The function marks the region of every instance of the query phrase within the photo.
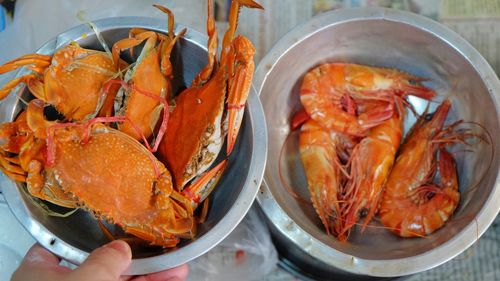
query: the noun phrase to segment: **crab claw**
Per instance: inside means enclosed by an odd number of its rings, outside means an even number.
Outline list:
[[[34,99],[28,103],[26,112],[27,116],[26,117],[29,128],[35,132],[40,129],[45,129],[57,123],[55,122],[49,121],[45,119],[44,115],[45,101],[38,99]]]
[[[242,6],[250,8],[254,8],[263,9],[261,5],[252,0],[235,0],[231,2],[228,22],[229,22],[227,31],[225,32],[222,44],[221,59],[221,64],[224,65],[228,53],[236,32],[239,13],[239,11]]]
[[[255,49],[252,43],[246,37],[238,36],[233,42],[231,51],[229,55],[230,71],[230,77],[232,77],[228,82],[229,89],[228,94],[228,103],[227,107],[228,111],[228,137],[227,156],[231,153],[235,144],[239,129],[241,125],[244,112],[245,103],[248,97],[252,81],[254,69],[254,64],[253,57],[255,53]]]

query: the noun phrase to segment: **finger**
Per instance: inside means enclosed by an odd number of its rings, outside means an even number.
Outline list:
[[[61,260],[38,244],[34,244],[28,251],[18,269],[14,273],[11,280],[13,281],[22,280],[61,280],[62,276],[72,271],[70,269],[58,265]]]
[[[34,244],[28,251],[23,260],[23,264],[30,265],[58,266],[59,265],[60,259],[38,244]]]
[[[185,264],[178,267],[163,271],[155,273],[142,276],[136,277],[130,280],[131,281],[182,281],[186,279],[188,275],[189,269],[188,265],[186,264]]]
[[[98,281],[105,280],[118,280],[120,276],[128,267],[131,261],[131,250],[126,242],[120,240],[116,240],[95,250],[91,253],[87,259],[79,268],[74,271],[74,276],[75,280],[94,280]]]

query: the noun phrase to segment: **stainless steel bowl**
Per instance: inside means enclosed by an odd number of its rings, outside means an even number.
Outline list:
[[[451,259],[473,244],[482,235],[498,214],[500,207],[499,151],[500,147],[500,82],[490,66],[473,47],[453,31],[438,23],[418,15],[401,11],[378,8],[338,10],[323,14],[294,29],[278,42],[259,64],[254,81],[264,107],[269,133],[269,157],[264,176],[265,183],[258,195],[258,201],[270,221],[275,240],[285,250],[281,252],[297,270],[321,280],[341,275],[351,280],[353,275],[388,277],[407,275],[433,268]],[[472,153],[456,153],[462,198],[454,216],[442,229],[424,239],[402,239],[381,228],[369,228],[362,234],[355,230],[348,243],[341,243],[327,235],[312,206],[301,204],[286,190],[279,176],[279,164],[283,169],[283,179],[302,197],[309,198],[305,178],[298,154],[296,137],[289,141],[284,149],[284,155],[280,160],[280,151],[289,132],[289,119],[300,108],[299,89],[304,74],[313,67],[325,62],[347,62],[395,68],[430,79],[426,84],[437,91],[439,100],[449,97],[454,105],[449,120],[464,119],[482,124],[492,136],[492,143],[475,143]],[[426,104],[415,99],[409,99],[421,113]],[[479,128],[475,128],[477,134],[484,134]],[[407,122],[406,128],[413,123],[414,119]]]
[[[206,223],[199,226],[197,239],[181,242],[179,246],[165,253],[157,250],[144,249],[133,252],[134,258],[127,274],[145,274],[177,266],[198,257],[216,245],[230,233],[244,217],[253,202],[261,182],[266,159],[267,147],[267,136],[262,108],[255,91],[251,91],[246,107],[244,120],[235,149],[230,158],[228,167],[213,193]],[[92,217],[86,211],[79,211],[68,218],[48,217],[30,201],[22,185],[16,185],[2,174],[0,178],[0,183],[7,203],[17,218],[40,244],[71,263],[81,264],[92,250],[108,242]],[[187,34],[177,44],[172,55],[175,77],[173,83],[174,90],[190,85],[191,81],[206,63],[206,36],[189,28]],[[158,19],[135,17],[124,17],[94,21],[96,25],[109,45],[128,36],[128,30],[132,27],[137,27],[166,32],[166,21]],[[48,54],[72,41],[76,41],[85,48],[102,49],[95,35],[87,25],[81,25],[63,33],[40,48],[37,53]],[[9,98],[2,102],[0,108],[0,120],[4,122],[12,120],[20,110],[22,105],[12,93]],[[185,27],[178,25],[175,30],[178,32]],[[24,92],[23,96],[28,98],[28,93]]]

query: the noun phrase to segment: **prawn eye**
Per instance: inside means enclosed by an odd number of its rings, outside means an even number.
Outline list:
[[[425,121],[430,121],[432,118],[434,114],[435,113],[429,113],[424,116]]]
[[[430,192],[426,194],[426,196],[427,200],[433,199],[431,198],[434,197],[435,193],[434,192]]]
[[[360,210],[360,217],[366,217],[368,214],[369,210],[366,208],[364,208]]]

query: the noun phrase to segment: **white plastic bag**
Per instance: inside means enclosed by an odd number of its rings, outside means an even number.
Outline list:
[[[189,263],[190,271],[187,281],[202,280],[209,281],[213,280],[222,281],[240,281],[261,280],[266,276],[276,269],[278,258],[276,249],[272,243],[269,231],[265,224],[265,219],[254,204],[243,220],[230,235],[211,251]]]

